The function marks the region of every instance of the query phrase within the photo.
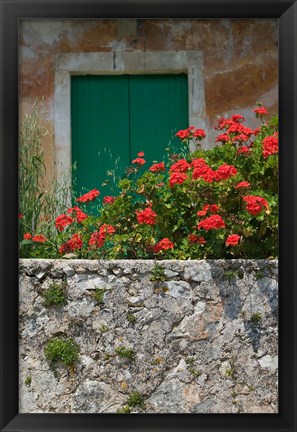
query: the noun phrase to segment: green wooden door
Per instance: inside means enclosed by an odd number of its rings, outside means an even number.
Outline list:
[[[75,167],[73,171],[74,187],[76,194],[80,194],[88,190],[96,188],[101,191],[101,197],[115,193],[112,189],[112,177],[105,174],[115,168],[115,176],[123,175],[123,171],[137,155],[138,151],[144,151],[147,169],[153,161],[161,161],[170,142],[175,145],[179,146],[179,141],[175,136],[176,130],[188,127],[188,99],[187,74],[177,74],[175,75],[135,75],[105,76],[72,76],[71,81],[71,119],[72,141],[72,162]],[[110,185],[102,186],[106,179],[110,180]]]

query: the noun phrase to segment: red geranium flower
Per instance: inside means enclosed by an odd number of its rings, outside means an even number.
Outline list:
[[[137,154],[139,157],[143,157],[144,156],[144,152],[142,151]]]
[[[105,236],[99,233],[99,231],[96,231],[91,234],[89,241],[89,246],[94,246],[98,248],[103,246],[105,242]]]
[[[45,243],[47,240],[47,238],[42,234],[38,235],[35,235],[32,239],[34,242],[39,243]]]
[[[235,187],[237,189],[244,188],[248,188],[250,187],[250,183],[245,181],[241,181],[243,182],[239,182]]]
[[[168,238],[164,238],[156,244],[153,248],[153,252],[157,253],[164,250],[172,249],[174,246],[174,245]]]
[[[254,132],[253,133],[255,136],[259,134],[261,130],[261,127],[254,129]]]
[[[245,118],[240,114],[235,114],[231,116],[231,120],[235,122],[245,122]]]
[[[180,184],[184,183],[184,181],[188,179],[188,176],[186,174],[178,172],[175,172],[171,174],[169,181],[170,187],[172,187],[176,184]]]
[[[209,206],[211,205],[208,204],[204,205],[203,209],[197,212],[197,214],[200,218],[201,217],[206,215],[208,210],[211,207]]]
[[[209,205],[211,204],[206,204],[201,211],[198,211],[197,214],[199,217],[204,216],[207,214],[207,211],[210,211],[211,213],[215,213],[219,210],[219,206],[217,204]]]
[[[224,220],[222,219],[220,215],[214,214],[216,215],[212,215],[198,223],[198,229],[203,229],[207,231],[211,229],[217,229],[224,228],[225,226]]]
[[[201,245],[206,243],[206,241],[202,236],[198,236],[194,234],[190,234],[188,238],[191,243],[197,243]]]
[[[55,221],[55,225],[57,229],[61,232],[63,231],[65,227],[73,223],[73,219],[65,214],[62,214],[57,217],[56,217]]]
[[[230,120],[232,119],[220,118],[217,123],[218,123],[217,129],[220,130],[228,128],[234,124],[234,121]]]
[[[32,236],[31,235],[30,233],[25,233],[23,237],[24,240],[30,240]]]
[[[240,236],[236,234],[233,234],[229,236],[228,237],[226,241],[226,245],[229,246],[234,246],[238,244],[240,239]]]
[[[238,135],[237,134],[234,138],[233,136],[232,142],[234,143],[235,142],[241,142],[249,140],[249,138],[246,134],[242,133]]]
[[[247,195],[249,196],[244,196],[243,199],[247,204],[246,206],[246,210],[252,215],[258,215],[263,210],[268,208],[268,202],[263,198],[259,196]]]
[[[62,244],[60,248],[59,249],[59,253],[61,254],[65,253],[69,253],[69,252],[81,249],[83,245],[83,242],[81,238],[79,233],[75,233],[66,243]]]
[[[171,166],[169,171],[172,172],[187,172],[191,167],[191,166],[185,159],[181,159]]]
[[[266,158],[270,155],[279,153],[278,152],[278,136],[277,132],[270,136],[269,136],[263,139],[262,143],[263,157]]]
[[[154,172],[159,172],[166,171],[165,165],[164,162],[160,162],[160,163],[153,164],[149,169],[150,171],[156,173]]]
[[[114,203],[116,198],[112,196],[105,196],[103,199],[103,204],[108,205],[110,205]]]
[[[67,210],[67,213],[72,214],[70,213],[74,213],[76,218],[77,222],[80,223],[88,217],[88,215],[83,212],[79,207],[75,206],[74,207]]]
[[[240,147],[239,147],[236,153],[236,155],[241,154],[249,154],[250,152],[250,148],[246,146],[242,146]]]
[[[193,133],[193,137],[198,138],[196,139],[201,140],[206,137],[206,132],[202,129],[196,129]]]
[[[112,234],[115,233],[115,229],[112,225],[104,224],[100,227],[99,232],[102,235]]]
[[[194,168],[192,176],[193,179],[202,179],[207,182],[210,183],[215,179],[215,171],[214,171],[208,166],[203,158],[197,158],[199,159],[195,159],[192,161],[192,165]]]
[[[23,214],[21,213],[19,213],[18,216],[19,219],[22,219],[23,218]]]
[[[89,240],[89,246],[94,246],[98,248],[102,247],[104,245],[107,235],[115,233],[115,229],[112,225],[104,224],[99,228],[99,230],[92,233]]]
[[[262,117],[268,114],[268,110],[265,107],[261,106],[253,110],[254,113],[255,111],[256,117]]]
[[[225,163],[219,167],[216,172],[215,178],[217,181],[224,180],[225,180],[231,177],[231,176],[235,176],[237,174],[237,170],[234,166],[230,165],[228,165]]]
[[[216,204],[214,204],[210,206],[209,210],[211,213],[215,213],[219,210],[219,206]]]
[[[134,164],[142,165],[146,163],[145,159],[139,157],[133,160],[132,161],[133,165]]]
[[[216,142],[220,142],[224,143],[229,141],[230,140],[230,136],[227,134],[222,134],[218,135],[215,141]]]
[[[76,199],[77,202],[81,202],[83,203],[87,202],[92,201],[98,196],[100,195],[100,192],[96,189],[94,189]]]
[[[157,215],[149,206],[142,211],[137,211],[136,214],[137,219],[138,223],[142,224],[144,223],[149,225],[153,225],[156,223],[156,219]]]
[[[204,167],[208,168],[208,166],[204,158],[196,158],[198,159],[193,159],[191,163],[191,164],[195,170],[196,169],[202,168]]]
[[[176,136],[182,139],[183,141],[184,139],[189,137],[190,131],[189,129],[184,129],[186,130],[181,130],[176,133]]]

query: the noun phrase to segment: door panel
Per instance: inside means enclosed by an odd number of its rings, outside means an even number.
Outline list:
[[[162,161],[167,146],[171,143],[178,147],[180,142],[174,135],[180,129],[188,127],[188,101],[187,78],[187,74],[180,74],[178,75],[135,75],[130,77],[130,121],[131,149],[132,157],[140,151],[145,151],[145,158],[149,164],[153,161]]]
[[[113,169],[116,161],[120,172],[130,163],[129,142],[128,83],[128,76],[73,76],[71,80],[71,103],[72,125],[72,162],[77,164],[77,170],[73,172],[77,182],[76,189],[77,193],[82,193],[83,189],[88,190],[96,188],[103,192],[102,183],[107,177],[106,172]]]

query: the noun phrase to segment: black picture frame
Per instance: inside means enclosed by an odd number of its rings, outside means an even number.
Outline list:
[[[297,373],[296,363],[297,297],[296,293],[297,199],[297,73],[297,2],[290,0],[240,0],[144,1],[56,0],[43,1],[37,0],[0,0],[1,24],[1,124],[0,183],[1,211],[0,218],[1,270],[1,285],[0,316],[1,322],[0,431],[7,431],[169,431],[278,431],[297,431]],[[279,334],[280,365],[279,414],[145,414],[133,415],[105,414],[18,414],[18,249],[17,240],[18,218],[18,167],[18,20],[28,18],[279,18],[279,95],[280,141],[279,164],[280,175],[279,194],[280,198],[279,215],[280,226],[279,235],[280,311]]]

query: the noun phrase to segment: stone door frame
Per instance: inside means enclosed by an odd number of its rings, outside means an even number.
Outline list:
[[[160,74],[187,73],[188,77],[189,124],[205,128],[206,124],[205,117],[204,61],[202,51],[163,51],[141,52],[101,52],[79,53],[59,53],[54,55],[55,69],[54,112],[55,154],[55,167],[57,180],[65,179],[65,174],[71,188],[71,167],[72,163],[71,150],[71,106],[70,101],[71,93],[71,75],[83,75],[87,74],[98,75],[143,74]],[[209,143],[205,139],[205,147]]]

